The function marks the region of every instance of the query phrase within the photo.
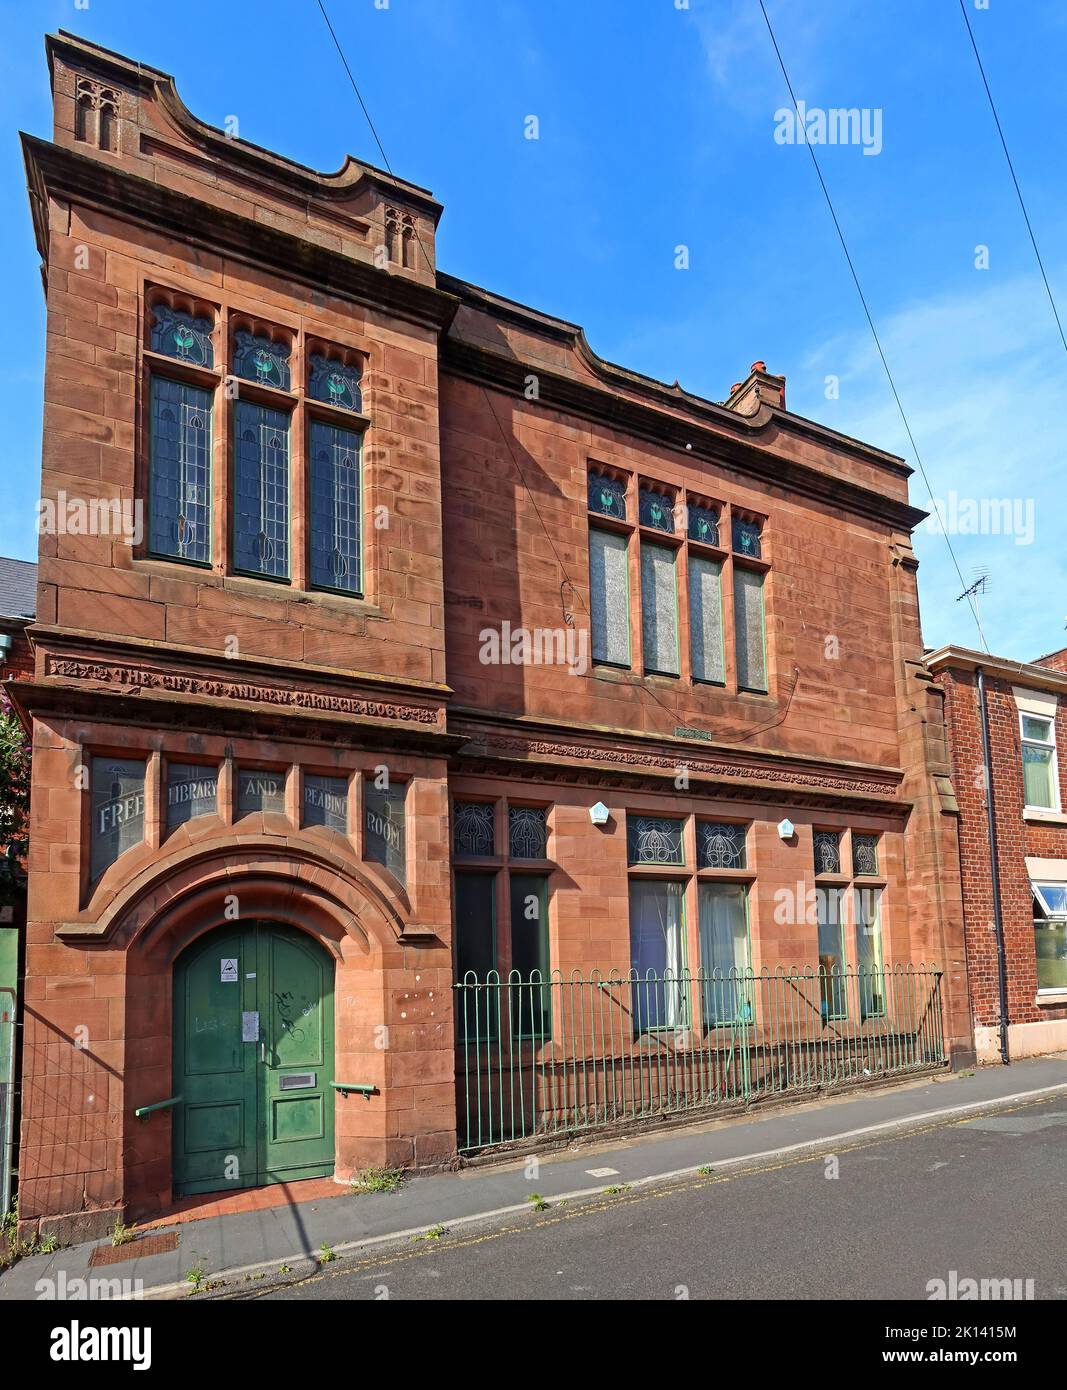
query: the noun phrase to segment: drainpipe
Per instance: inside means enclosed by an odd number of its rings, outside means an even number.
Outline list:
[[[1006,955],[1001,906],[992,767],[991,763],[989,725],[983,669],[978,665],[976,672],[981,721],[982,747],[986,790],[988,835],[991,863],[991,880],[997,953],[1000,1014],[1000,1051],[1003,1064],[1010,1065],[1008,1041],[1008,1009]]]

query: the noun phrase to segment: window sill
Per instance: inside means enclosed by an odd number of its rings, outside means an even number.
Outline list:
[[[1067,988],[1059,989],[1038,990],[1035,1000],[1036,1007],[1061,1007],[1067,1004]]]
[[[1023,816],[1024,822],[1036,824],[1049,824],[1067,826],[1067,814],[1062,812],[1049,809],[1024,807]]]

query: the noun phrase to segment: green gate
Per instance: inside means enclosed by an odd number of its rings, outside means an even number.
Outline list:
[[[174,977],[173,1042],[174,1095],[181,1097],[173,1112],[173,1181],[175,1195],[247,1187],[332,1174],[334,1165],[333,1038],[333,962],[326,952],[303,932],[269,923],[237,923],[211,931],[191,945],[175,963]]]

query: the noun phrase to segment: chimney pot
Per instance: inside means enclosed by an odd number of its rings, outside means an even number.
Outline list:
[[[766,373],[766,363],[762,360],[758,360],[753,362],[750,370],[753,372],[757,372]]]

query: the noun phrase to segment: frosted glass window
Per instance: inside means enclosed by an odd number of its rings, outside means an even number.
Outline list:
[[[767,690],[767,680],[762,573],[740,567],[734,567],[734,613],[738,684],[740,688],[764,692]]]
[[[180,763],[169,763],[166,772],[166,818],[168,830],[199,816],[215,814],[217,809],[218,767]]]
[[[594,661],[624,666],[630,666],[628,542],[625,536],[594,528],[590,530],[590,599],[593,657]]]
[[[266,812],[285,815],[285,773],[251,770],[240,770],[237,775],[238,809],[240,815],[262,812]]]
[[[679,675],[677,617],[677,593],[675,563],[675,551],[671,548],[653,544],[644,544],[641,548],[642,621],[644,649],[644,663],[646,671],[672,675]]]
[[[342,834],[347,834],[347,808],[348,786],[346,778],[305,773],[303,781],[304,825],[317,825],[336,830]]]
[[[692,554],[689,561],[690,637],[692,650],[693,677],[698,680],[719,683],[725,683],[725,663],[723,631],[721,563]]]
[[[142,842],[144,835],[146,761],[99,757],[92,760],[91,783],[91,833],[90,874],[94,881],[128,849]]]
[[[364,855],[366,859],[385,865],[402,884],[406,881],[405,828],[407,783],[394,783],[385,788],[379,788],[371,780],[364,784]]]

